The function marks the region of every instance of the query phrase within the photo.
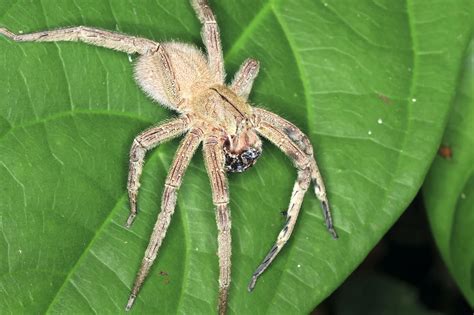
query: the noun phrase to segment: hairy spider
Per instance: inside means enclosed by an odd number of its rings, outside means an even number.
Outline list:
[[[259,62],[248,58],[241,66],[230,85],[225,85],[225,73],[219,31],[215,17],[206,0],[190,0],[203,27],[202,36],[208,56],[192,45],[178,42],[160,43],[151,40],[83,26],[17,35],[4,28],[0,28],[0,33],[13,40],[46,42],[63,41],[79,41],[128,53],[136,53],[140,55],[135,66],[135,78],[139,85],[153,100],[178,112],[179,117],[146,130],[134,139],[130,153],[130,167],[127,185],[131,211],[125,226],[130,227],[137,214],[137,196],[145,153],[165,141],[186,133],[179,147],[168,173],[163,194],[160,212],[126,306],[126,311],[131,308],[144,281],[156,257],[171,220],[176,205],[177,195],[185,171],[197,147],[203,142],[204,157],[211,184],[213,202],[216,208],[216,218],[218,229],[219,285],[218,312],[222,314],[226,313],[228,292],[231,279],[231,219],[229,205],[229,191],[225,172],[242,172],[254,165],[263,150],[258,134],[267,138],[289,156],[297,169],[297,175],[286,216],[287,220],[274,245],[253,274],[247,290],[252,291],[258,278],[275,258],[290,237],[295,225],[305,193],[312,181],[316,195],[321,203],[326,225],[333,237],[337,237],[332,221],[324,184],[316,163],[310,141],[295,125],[269,111],[251,106],[247,99],[259,70]]]

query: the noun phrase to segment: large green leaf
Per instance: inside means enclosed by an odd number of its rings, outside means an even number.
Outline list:
[[[474,234],[472,230],[474,223],[474,41],[471,42],[458,92],[454,101],[451,116],[442,142],[444,154],[437,156],[424,183],[423,192],[429,219],[436,242],[447,265],[468,301],[474,308]]]
[[[279,213],[286,208],[296,173],[282,153],[265,142],[264,154],[255,168],[241,175],[230,176],[231,204],[233,223],[233,279],[230,295],[230,313],[306,313],[329,294],[349,275],[407,206],[419,188],[438,145],[455,88],[462,52],[467,42],[470,17],[466,10],[470,0],[442,2],[422,1],[257,1],[213,2],[222,31],[227,69],[231,75],[247,56],[257,57],[263,65],[251,100],[291,120],[310,135],[326,182],[340,239],[334,242],[324,227],[319,205],[314,195],[307,195],[295,235],[271,268],[264,275],[251,295],[245,289],[250,276],[273,242],[285,219]],[[146,98],[132,80],[132,64],[126,55],[78,43],[43,44],[33,43],[18,44],[0,38],[0,190],[2,194],[0,209],[0,304],[4,312],[111,313],[122,311],[158,211],[164,178],[178,141],[167,143],[149,155],[139,199],[141,212],[131,231],[122,227],[128,213],[125,187],[129,146],[137,132],[168,117],[172,114]],[[218,277],[216,230],[208,180],[199,153],[185,177],[176,213],[158,259],[132,311],[162,313],[211,313],[216,309]],[[82,24],[135,34],[161,41],[178,39],[200,45],[199,25],[187,1],[113,1],[5,0],[0,3],[0,25],[24,32]]]

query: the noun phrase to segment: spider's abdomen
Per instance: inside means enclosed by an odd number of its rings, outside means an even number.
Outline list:
[[[135,67],[135,78],[144,91],[152,98],[160,103],[173,109],[178,110],[178,105],[182,100],[191,99],[193,92],[193,86],[200,83],[213,83],[214,81],[210,73],[205,56],[199,49],[192,45],[181,43],[162,43],[160,49],[152,55],[145,55],[140,57]]]

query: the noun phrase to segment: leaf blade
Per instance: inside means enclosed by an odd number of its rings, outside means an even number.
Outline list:
[[[442,143],[442,147],[447,150],[442,157],[443,151],[437,156],[423,185],[423,194],[432,231],[439,249],[447,266],[470,305],[474,306],[474,257],[472,249],[474,240],[471,231],[471,227],[474,221],[473,213],[474,171],[474,137],[474,113],[473,109],[474,101],[473,88],[474,78],[473,65],[474,47],[471,40],[471,46],[467,51],[467,57],[457,95],[453,102],[452,110]]]
[[[295,174],[284,155],[265,143],[265,153],[255,168],[240,176],[230,176],[233,218],[233,280],[229,309],[239,314],[244,306],[258,313],[308,312],[343,281],[402,212],[417,190],[435,151],[436,139],[440,137],[455,79],[466,32],[456,41],[440,30],[456,32],[467,23],[462,11],[463,1],[452,2],[457,16],[446,19],[445,24],[421,24],[436,32],[417,31],[418,39],[409,37],[412,22],[445,10],[426,3],[363,2],[358,8],[343,9],[337,2],[302,1],[297,8],[289,2],[259,1],[260,11],[243,10],[245,2],[224,5],[215,3],[225,48],[230,47],[226,60],[231,73],[248,54],[262,61],[262,72],[256,83],[252,99],[294,122],[310,135],[329,190],[341,239],[334,243],[325,229],[317,200],[308,194],[295,235],[272,267],[262,278],[254,293],[248,294],[245,288],[251,274],[274,240],[283,220],[278,213],[286,207]],[[128,58],[118,53],[77,44],[16,44],[0,39],[2,72],[0,95],[1,130],[8,130],[0,140],[4,178],[11,178],[0,186],[11,197],[1,206],[2,230],[6,235],[0,251],[11,255],[30,242],[34,246],[11,261],[0,283],[7,288],[0,296],[11,311],[20,310],[59,312],[116,312],[125,302],[157,212],[165,171],[176,148],[176,140],[152,153],[146,166],[140,198],[141,214],[131,232],[120,227],[128,211],[124,197],[128,146],[136,133],[169,114],[146,99],[134,84]],[[134,311],[210,313],[214,311],[217,299],[217,265],[214,214],[202,158],[198,157],[193,162],[181,190],[176,214],[152,275],[143,288]],[[187,2],[157,4],[148,0],[132,6],[122,3],[113,7],[101,1],[75,7],[48,0],[25,9],[19,0],[0,22],[16,30],[31,31],[60,26],[85,24],[137,34],[156,39],[178,38],[199,44],[199,27]],[[425,86],[409,84],[416,74],[419,83],[435,84],[443,76],[442,94],[436,86],[436,101]],[[447,41],[453,44],[446,53],[413,57],[415,53],[434,50]],[[27,207],[23,206],[22,186],[15,182],[6,169],[19,179],[27,194]],[[45,276],[37,271],[37,260],[44,268],[59,271]],[[252,20],[250,31],[233,46],[233,42],[243,34]],[[436,63],[446,67],[432,75]],[[29,273],[23,278],[13,276],[15,271]],[[49,209],[55,217],[42,216]],[[19,231],[29,230],[32,234],[23,236]],[[417,49],[411,48],[414,39],[418,41]],[[43,232],[42,221],[51,231]],[[74,267],[86,248],[85,257]],[[446,62],[447,53],[455,57]],[[418,98],[416,106],[409,101]],[[60,229],[68,226],[68,234]]]

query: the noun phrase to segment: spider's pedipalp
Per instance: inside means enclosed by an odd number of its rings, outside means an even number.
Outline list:
[[[46,42],[69,41],[79,41],[93,45],[113,49],[131,54],[136,53],[144,55],[152,53],[157,50],[160,44],[149,39],[131,36],[105,30],[83,26],[78,26],[76,27],[66,28],[27,34],[15,34],[4,28],[0,28],[0,33],[15,41],[23,42],[27,41]]]
[[[182,181],[183,176],[195,151],[201,142],[203,133],[200,129],[192,129],[185,137],[181,143],[177,151],[173,162],[168,173],[162,198],[161,209],[156,222],[140,268],[137,275],[128,301],[126,307],[126,311],[131,308],[140,289],[153,264],[166,233],[176,206],[177,193]]]
[[[204,156],[212,190],[213,202],[216,208],[216,219],[218,230],[218,238],[219,276],[219,286],[218,313],[222,315],[225,314],[227,307],[227,300],[231,277],[231,221],[230,210],[228,206],[229,202],[229,196],[227,180],[224,167],[224,157],[222,145],[215,137],[209,137],[204,144]]]
[[[255,271],[247,289],[252,292],[258,278],[272,262],[290,237],[295,225],[302,203],[305,194],[312,180],[315,184],[316,194],[321,203],[328,228],[333,237],[337,237],[332,222],[329,210],[329,204],[326,195],[325,188],[314,158],[312,148],[308,139],[297,127],[275,114],[258,108],[254,108],[254,114],[258,123],[256,129],[259,133],[279,147],[285,154],[291,158],[298,171],[298,176],[296,180],[287,213],[287,220],[277,239],[276,243]]]
[[[258,61],[254,59],[247,59],[241,66],[234,78],[231,85],[231,89],[239,96],[247,100],[253,85],[253,83],[258,74],[260,65]]]
[[[137,198],[138,190],[140,185],[139,180],[141,175],[146,152],[163,142],[178,136],[187,130],[189,123],[188,118],[184,116],[158,126],[149,129],[143,132],[134,139],[130,152],[130,165],[127,186],[130,204],[130,215],[126,223],[126,227],[130,227],[136,217],[137,211]]]
[[[224,64],[221,41],[219,32],[219,28],[214,15],[209,5],[207,0],[191,0],[192,5],[200,21],[203,25],[202,34],[202,38],[206,47],[208,56],[209,67],[216,78],[221,84],[225,82],[225,73]]]

